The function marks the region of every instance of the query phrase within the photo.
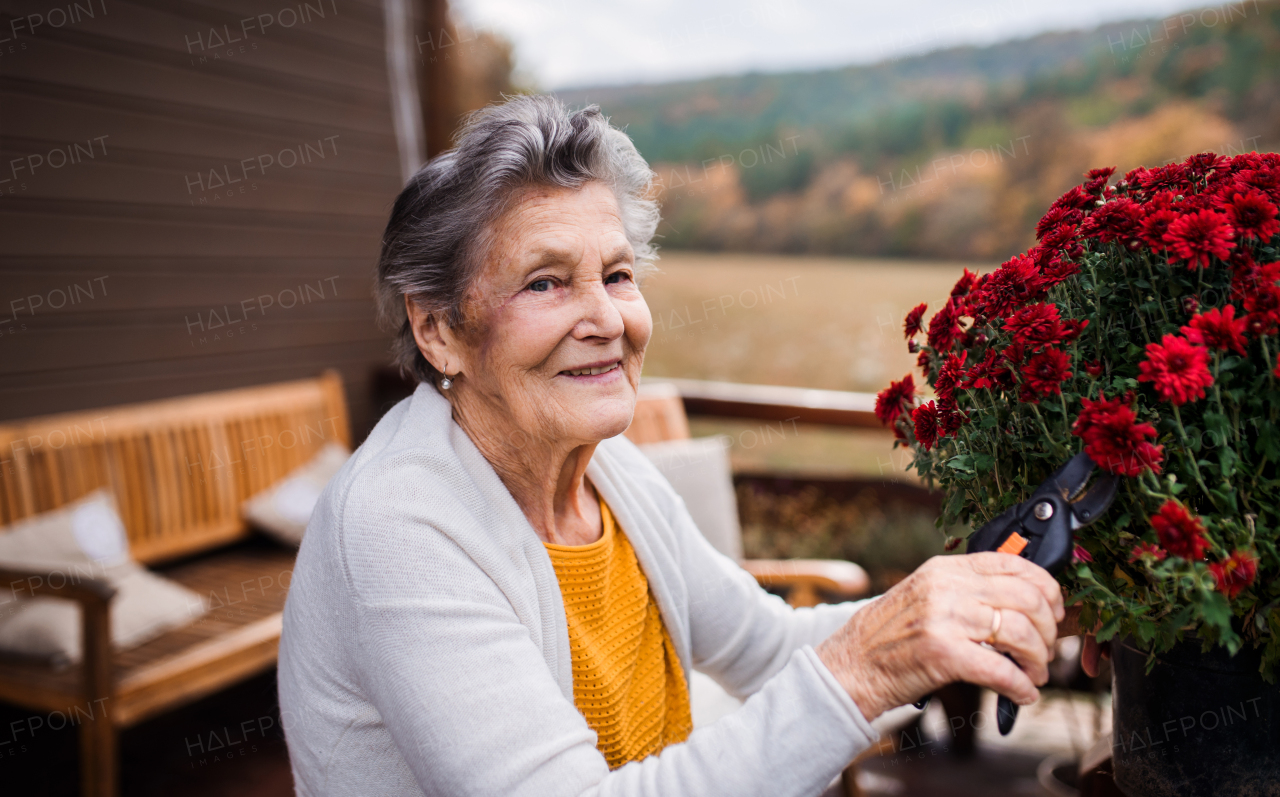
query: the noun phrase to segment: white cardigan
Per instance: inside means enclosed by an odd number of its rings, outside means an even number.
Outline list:
[[[877,734],[812,649],[858,609],[858,602],[793,610],[703,539],[677,494],[637,448],[622,436],[600,443],[586,472],[626,532],[649,582],[683,668],[705,672],[746,704],[656,756],[609,771],[592,731],[574,705],[569,638],[559,585],[547,551],[494,470],[451,416],[449,403],[426,383],[387,414],[324,491],[299,551],[284,615],[278,670],[280,705],[297,790],[300,795],[423,795],[587,795],[816,796],[853,758],[873,742]]]

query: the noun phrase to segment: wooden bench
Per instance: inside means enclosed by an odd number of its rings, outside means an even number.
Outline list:
[[[285,477],[330,442],[352,445],[340,377],[329,371],[319,378],[19,421],[0,425],[0,525],[54,509],[103,486],[113,490],[135,559],[204,596],[212,609],[194,622],[126,651],[111,651],[108,609],[114,590],[106,581],[0,569],[0,587],[22,594],[50,595],[76,601],[83,609],[83,664],[60,670],[10,657],[0,659],[0,700],[41,712],[60,712],[79,725],[82,794],[107,797],[118,793],[117,733],[121,730],[272,668],[276,662],[283,606],[293,566],[294,551],[260,539],[241,519],[241,502]]]

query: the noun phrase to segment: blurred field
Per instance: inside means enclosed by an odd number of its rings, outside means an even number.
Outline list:
[[[875,392],[914,369],[915,357],[907,352],[901,321],[910,308],[925,300],[933,310],[940,307],[963,268],[991,270],[995,264],[822,257],[664,252],[659,263],[661,271],[648,277],[643,289],[654,318],[654,333],[645,359],[645,377],[678,377],[868,392]],[[724,433],[734,438],[730,455],[736,470],[905,478],[903,453],[893,453],[888,435],[866,430],[841,430],[784,423],[694,419],[694,435]]]

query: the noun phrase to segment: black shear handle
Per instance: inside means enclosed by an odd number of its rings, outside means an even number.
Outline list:
[[[998,551],[1021,556],[1055,574],[1069,562],[1074,543],[1073,524],[1092,522],[1106,510],[1116,492],[1117,476],[1107,476],[1085,495],[1079,495],[1096,465],[1082,451],[1053,473],[1028,500],[1012,507],[974,532],[969,539],[967,553]],[[1009,735],[1018,713],[1018,705],[1004,695],[999,695],[997,707],[997,724],[1001,735]],[[928,705],[930,695],[913,704],[920,709]],[[1006,657],[1014,661],[1012,656],[1005,652]]]

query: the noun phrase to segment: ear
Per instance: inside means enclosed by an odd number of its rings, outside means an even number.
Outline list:
[[[405,310],[418,348],[428,362],[440,372],[450,376],[457,375],[461,361],[458,341],[451,328],[444,322],[442,313],[428,312],[417,305],[410,296],[405,295]]]

